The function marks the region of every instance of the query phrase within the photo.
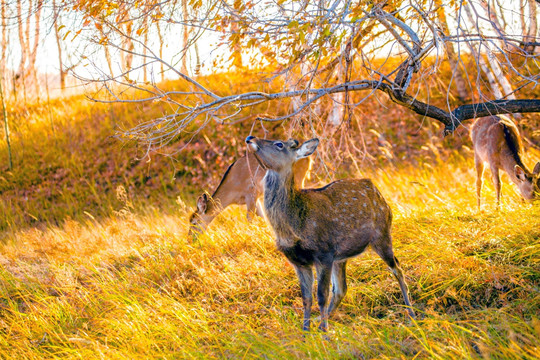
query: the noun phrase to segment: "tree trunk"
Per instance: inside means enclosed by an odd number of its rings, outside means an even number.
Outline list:
[[[25,35],[24,24],[22,16],[22,0],[17,0],[16,8],[17,12],[18,33],[20,46],[21,48],[20,62],[18,70],[16,74],[16,79],[17,83],[22,83],[22,80],[25,76],[25,70],[27,59],[28,46],[24,39],[26,39]]]
[[[512,87],[499,65],[496,58],[490,52],[489,48],[486,50],[488,51],[487,56],[490,66],[489,67],[482,55],[481,51],[473,45],[470,45],[473,55],[477,58],[482,70],[485,74],[492,89],[493,94],[496,99],[500,99],[504,96],[510,99],[515,99]],[[466,13],[471,24],[476,24],[475,20],[474,20],[471,8],[472,4],[465,4],[464,7]],[[477,27],[478,33],[483,36],[481,30]],[[502,86],[503,91],[500,90]]]
[[[537,10],[537,6],[535,0],[528,0],[529,7],[529,21],[530,21],[527,34],[526,44],[523,49],[529,54],[534,54],[535,48],[535,44],[538,29]]]
[[[2,81],[5,81],[1,84],[5,90],[7,83],[9,81],[6,77],[8,45],[9,42],[8,37],[9,32],[7,26],[7,10],[8,4],[6,0],[2,0],[1,5],[1,15],[2,34],[2,38],[0,46],[1,55],[0,60],[0,66],[2,74]]]
[[[9,125],[7,113],[6,109],[4,96],[2,82],[3,84],[3,73],[5,69],[6,68],[2,68],[2,75],[0,81],[0,99],[2,107],[2,110],[4,122],[4,127],[6,139],[8,154],[8,169],[11,171],[13,168],[12,159],[12,155],[10,139]]]
[[[146,59],[147,54],[148,38],[148,19],[149,15],[144,17],[143,21],[142,26],[144,32],[143,41],[143,62],[146,63],[147,61],[147,57]],[[144,65],[143,68],[143,82],[147,84],[147,76],[148,70],[146,65]]]
[[[516,99],[515,94],[512,92],[514,91],[510,83],[504,74],[501,68],[497,58],[491,53],[487,54],[487,58],[495,78],[502,88],[504,97],[510,99]]]
[[[33,86],[33,90],[37,97],[39,102],[39,86],[37,72],[35,65],[37,57],[37,53],[39,41],[40,31],[40,24],[41,14],[43,6],[43,0],[37,0],[36,7],[34,15],[35,20],[34,37],[34,41],[32,49],[30,53],[29,60],[29,71],[31,72],[34,83]],[[29,38],[27,43],[29,46]],[[28,34],[30,29],[27,29]],[[30,19],[30,13],[29,16]]]
[[[135,46],[132,38],[133,28],[133,24],[131,20],[126,23],[125,30],[125,35],[124,39],[126,40],[123,49],[128,50],[120,52],[123,54],[125,53],[123,65],[123,71],[127,79],[129,79],[129,74],[132,68],[133,57],[133,53]]]
[[[107,63],[111,79],[112,77],[113,79],[114,75],[112,64],[112,61],[109,49],[108,41],[104,41],[103,45],[102,47],[104,51],[105,59]],[[106,36],[103,25],[99,28],[100,30],[101,35],[103,39],[107,38],[107,34]]]
[[[457,97],[461,103],[466,102],[470,97],[467,88],[465,80],[466,76],[463,72],[463,70],[459,65],[458,57],[456,53],[452,42],[449,41],[444,42],[446,51],[451,69],[452,73],[452,79],[454,80],[457,92]],[[436,12],[442,30],[445,35],[450,36],[445,10],[442,3],[442,0],[435,0],[435,4],[438,8]]]
[[[160,59],[163,59],[163,38],[159,22],[156,22],[156,26],[159,40],[159,55]],[[162,62],[160,62],[160,66],[161,82],[165,81],[164,80],[164,66]]]
[[[504,24],[501,24],[499,20],[499,16],[494,5],[495,4],[490,5],[487,0],[479,0],[479,4],[483,9],[488,17],[494,30],[497,35],[503,37],[506,33],[506,23],[502,14],[505,10],[501,10],[501,15],[500,17]],[[498,41],[498,42],[501,49],[505,49],[507,51],[511,51],[511,46],[502,39]]]
[[[473,56],[477,57],[479,63],[482,70],[486,76],[490,85],[494,99],[500,99],[504,96],[503,95],[497,82],[496,78],[493,73],[490,69],[482,54],[479,53],[473,50]]]
[[[497,4],[499,11],[497,14],[497,18],[502,22],[501,26],[503,27],[501,28],[505,33],[508,26],[508,23],[505,16],[505,11],[502,5],[502,3],[506,0],[492,0],[491,4],[491,8],[495,10],[495,1]]]
[[[181,70],[182,73],[188,75],[188,67],[187,62],[188,52],[189,32],[189,28],[187,25],[188,17],[188,13],[187,0],[182,0],[182,8],[184,25],[182,31],[183,36],[182,41],[182,47],[181,51],[182,55]]]
[[[62,57],[62,53],[61,38],[59,29],[60,15],[60,11],[56,5],[56,0],[53,0],[52,7],[53,5],[53,13],[55,17],[54,25],[55,35],[58,53],[59,67],[60,85],[61,91],[65,91],[65,70]]]
[[[519,15],[523,38],[522,43],[522,47],[525,52],[529,54],[533,54],[535,47],[534,43],[537,35],[537,15],[536,4],[535,0],[520,0],[519,5]],[[526,17],[525,12],[526,7],[528,8],[528,17]],[[526,1],[529,4],[526,6]],[[527,26],[527,19],[529,20]]]
[[[332,105],[328,117],[328,123],[335,127],[340,126],[345,116],[345,92],[341,92],[336,94],[331,95]],[[342,63],[335,68],[337,83],[343,83],[345,79],[345,69]]]
[[[195,42],[194,46],[196,61],[196,65],[194,70],[194,74],[197,76],[200,75],[200,71],[201,67],[200,59],[199,50],[197,42]]]

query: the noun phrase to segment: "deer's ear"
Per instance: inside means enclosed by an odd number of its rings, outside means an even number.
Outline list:
[[[292,138],[287,141],[290,147],[290,148],[294,149],[298,147],[299,145],[299,144],[298,140],[294,139],[293,140]]]
[[[540,175],[540,162],[537,162],[537,163],[534,168],[533,173],[533,174],[538,175]]]
[[[316,138],[314,138],[303,143],[296,151],[296,158],[298,159],[306,157],[312,154],[316,149],[320,141]]]
[[[203,193],[197,200],[197,207],[198,211],[200,214],[204,214],[205,213],[207,209],[208,197],[206,193]]]
[[[518,180],[523,181],[525,181],[527,178],[526,174],[522,167],[518,165],[515,165],[514,169],[514,173]]]

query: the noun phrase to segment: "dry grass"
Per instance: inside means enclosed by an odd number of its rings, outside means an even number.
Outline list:
[[[370,250],[348,266],[349,292],[330,323],[329,341],[316,332],[303,334],[300,328],[302,307],[299,288],[293,269],[275,248],[270,230],[261,218],[248,225],[242,208],[234,207],[226,211],[194,245],[186,240],[186,218],[188,210],[181,202],[175,215],[145,206],[127,207],[107,218],[66,221],[40,229],[9,230],[1,236],[7,240],[0,248],[0,358],[38,359],[45,358],[125,359],[172,358],[271,358],[359,359],[460,358],[531,359],[538,357],[540,332],[540,207],[522,203],[508,185],[503,187],[504,205],[501,211],[495,212],[493,191],[489,186],[484,190],[485,208],[479,213],[475,208],[474,177],[469,160],[457,159],[449,163],[418,168],[408,167],[369,171],[360,175],[372,177],[392,206],[395,216],[393,231],[395,251],[405,271],[419,319],[413,322],[407,320],[397,284],[380,259]]]

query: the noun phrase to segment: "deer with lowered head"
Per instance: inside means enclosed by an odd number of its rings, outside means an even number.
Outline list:
[[[262,169],[255,157],[251,155],[241,157],[229,166],[222,178],[219,184],[211,196],[206,193],[204,193],[197,198],[196,209],[191,215],[189,219],[190,227],[187,235],[194,239],[199,234],[203,233],[212,220],[220,214],[224,209],[233,204],[242,205],[246,204],[247,210],[247,219],[250,223],[255,215],[264,216],[257,205],[257,199],[262,195],[263,189],[262,180],[267,170]],[[302,185],[311,165],[310,159],[306,158],[295,165],[294,170],[295,181]]]
[[[303,329],[309,331],[312,302],[312,289],[314,280],[313,266],[317,274],[317,298],[321,316],[320,330],[327,331],[328,315],[334,311],[341,302],[347,291],[346,270],[347,259],[360,255],[369,245],[380,256],[391,269],[399,284],[409,315],[414,318],[414,312],[410,304],[407,285],[397,259],[394,255],[390,231],[392,216],[391,209],[370,179],[356,179],[338,180],[318,189],[298,189],[292,168],[296,162],[311,155],[316,149],[319,143],[319,139],[312,139],[300,145],[296,140],[282,141],[264,140],[249,136],[245,139],[249,149],[267,171],[264,180],[264,209],[267,219],[274,231],[277,247],[293,265],[299,278],[304,310]],[[328,305],[330,284],[332,284],[332,297]]]
[[[482,179],[486,163],[490,166],[493,184],[496,190],[497,202],[497,208],[500,204],[501,186],[499,171],[501,169],[507,173],[511,181],[516,185],[523,198],[528,201],[536,199],[540,197],[540,162],[538,162],[534,168],[533,172],[529,171],[522,161],[523,151],[523,147],[517,126],[509,118],[500,116],[491,116],[477,119],[471,129],[471,137],[473,145],[477,175],[476,185],[478,208],[480,208],[481,200]]]

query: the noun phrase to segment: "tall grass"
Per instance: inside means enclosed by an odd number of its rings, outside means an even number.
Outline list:
[[[395,251],[405,271],[419,320],[408,321],[397,284],[380,259],[370,250],[349,265],[349,292],[331,322],[328,341],[317,332],[303,334],[300,328],[302,307],[299,288],[293,269],[275,248],[270,230],[262,218],[247,224],[243,208],[235,207],[227,210],[195,244],[188,241],[186,219],[189,209],[181,201],[175,214],[166,214],[153,207],[135,208],[119,205],[115,215],[97,220],[88,215],[84,220],[69,220],[42,229],[30,228],[12,232],[12,237],[0,249],[0,358],[104,358],[108,359],[187,358],[319,358],[462,358],[535,359],[539,351],[540,321],[538,317],[540,306],[540,207],[521,202],[510,186],[504,186],[504,204],[501,211],[495,211],[493,190],[485,188],[485,208],[480,212],[476,210],[471,161],[457,159],[449,163],[420,168],[407,167],[368,171],[363,175],[372,177],[392,206],[395,216],[393,231]]]

